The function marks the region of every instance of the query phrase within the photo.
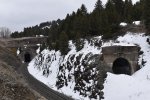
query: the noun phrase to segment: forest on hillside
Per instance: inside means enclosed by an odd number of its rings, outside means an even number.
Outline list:
[[[48,36],[48,40],[47,42],[49,49],[51,49],[60,50],[62,54],[66,54],[68,51],[68,40],[74,40],[76,44],[76,47],[80,49],[81,44],[82,40],[79,38],[87,38],[87,37],[103,35],[103,38],[109,38],[111,37],[121,29],[120,25],[118,25],[122,22],[131,23],[134,21],[138,20],[143,21],[147,30],[147,34],[150,30],[150,4],[149,0],[141,0],[137,2],[133,5],[132,0],[124,0],[126,1],[120,0],[108,0],[106,4],[102,6],[102,2],[101,0],[97,0],[95,4],[95,6],[92,12],[88,13],[86,6],[83,3],[81,6],[76,12],[74,10],[71,14],[67,14],[65,19],[60,19],[53,21],[48,22],[44,22],[38,25],[30,27],[24,28],[25,29],[21,32],[17,32],[17,31],[11,34],[11,37],[15,38],[20,37],[24,37],[40,35]]]

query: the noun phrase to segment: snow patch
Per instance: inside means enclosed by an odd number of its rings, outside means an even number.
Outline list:
[[[135,44],[128,42],[123,41],[118,43],[116,42],[118,41],[114,41],[110,40],[110,41],[104,43],[102,47],[115,46],[135,46]]]
[[[36,44],[37,46],[41,46],[41,44]]]
[[[37,54],[41,53],[40,52],[40,46],[36,51]]]
[[[128,25],[126,24],[128,23],[122,22],[121,21],[120,26],[124,27]]]
[[[21,54],[20,53],[19,47],[17,50],[17,55]]]
[[[134,21],[133,24],[136,25],[140,25],[141,21]]]

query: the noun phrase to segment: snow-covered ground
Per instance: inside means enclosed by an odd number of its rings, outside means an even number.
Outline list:
[[[116,75],[109,73],[107,73],[108,75],[104,84],[104,90],[103,88],[105,100],[149,100],[150,98],[150,66],[149,68],[150,62],[150,46],[146,41],[148,37],[143,34],[145,33],[132,33],[128,32],[126,35],[118,37],[116,41],[111,41],[113,40],[103,43],[102,42],[102,46],[121,45],[129,45],[127,46],[137,45],[141,47],[141,49],[144,53],[140,56],[139,60],[139,64],[141,64],[142,58],[146,61],[146,63],[144,67],[131,76],[125,75]],[[51,88],[57,91],[61,92],[74,98],[77,99],[89,100],[88,96],[85,98],[81,96],[78,92],[74,93],[73,88],[75,84],[73,80],[69,83],[67,87],[65,86],[58,90],[57,89],[55,85],[57,80],[57,76],[59,68],[59,65],[64,64],[66,64],[68,58],[72,55],[78,56],[78,55],[82,54],[81,58],[80,60],[84,59],[85,55],[89,53],[96,54],[100,54],[102,49],[98,47],[93,44],[88,42],[89,41],[85,41],[84,46],[81,50],[77,52],[76,49],[75,45],[70,40],[69,45],[71,50],[68,53],[65,57],[62,57],[60,52],[52,50],[53,51],[45,50],[41,53],[46,56],[42,57],[35,57],[29,64],[28,69],[29,73],[42,82],[47,85]],[[46,70],[44,69],[49,69],[49,74],[45,74],[43,77],[43,71],[40,70]],[[101,37],[97,37],[94,39],[98,39],[95,41],[101,41]],[[35,64],[39,65],[43,65],[42,66],[36,66],[35,68]],[[42,63],[37,61],[43,61]],[[51,57],[51,59],[47,58]],[[74,61],[77,59],[73,59]],[[65,73],[68,74],[68,72]]]

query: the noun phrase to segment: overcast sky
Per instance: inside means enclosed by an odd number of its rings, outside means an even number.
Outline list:
[[[72,13],[72,11],[76,11],[79,7],[80,9],[81,4],[85,4],[86,8],[87,6],[88,12],[89,12],[93,10],[95,3],[98,0],[0,0],[0,27],[6,27],[10,28],[11,31],[22,31],[24,27],[33,26],[42,22],[48,21],[55,20],[59,18],[61,19],[65,18],[66,14],[68,13]],[[104,4],[107,0],[102,0]],[[134,3],[137,0],[133,0]]]

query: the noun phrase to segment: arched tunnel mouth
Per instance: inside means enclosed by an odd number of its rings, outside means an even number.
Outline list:
[[[28,52],[24,54],[24,62],[29,63],[31,61],[31,57],[30,52],[29,54]]]
[[[123,58],[118,58],[114,61],[112,69],[115,75],[116,74],[124,74],[131,75],[131,67],[129,62],[127,62],[129,61]]]

